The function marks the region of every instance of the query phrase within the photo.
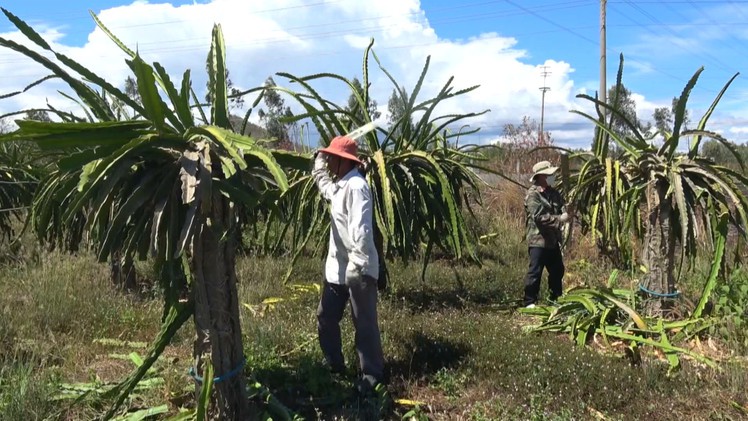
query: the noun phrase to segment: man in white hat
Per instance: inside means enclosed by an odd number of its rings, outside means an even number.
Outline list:
[[[369,186],[357,167],[362,163],[357,157],[357,142],[346,135],[333,138],[328,147],[320,150],[316,155],[312,174],[321,193],[330,203],[331,223],[328,254],[325,266],[325,280],[317,313],[319,342],[327,364],[333,372],[342,373],[346,370],[342,351],[340,323],[346,306],[350,300],[355,331],[355,344],[359,359],[362,376],[357,385],[359,392],[366,394],[371,393],[379,382],[383,380],[384,362],[377,313],[379,262],[374,240],[373,215],[373,200]]]
[[[547,161],[540,161],[533,166],[532,185],[527,191],[525,199],[526,223],[529,260],[529,267],[525,280],[524,297],[523,304],[527,307],[534,307],[538,300],[539,296],[542,274],[544,268],[548,271],[549,299],[554,302],[562,293],[562,281],[565,270],[561,250],[562,233],[561,227],[570,219],[563,199],[558,191],[552,187],[554,173],[559,169]]]

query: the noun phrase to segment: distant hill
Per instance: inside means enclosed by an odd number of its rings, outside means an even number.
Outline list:
[[[253,123],[248,120],[245,130],[243,134],[257,139],[262,138],[267,138],[267,132],[264,128]],[[243,117],[235,115],[230,115],[230,122],[234,130],[238,133],[242,126],[243,121]]]

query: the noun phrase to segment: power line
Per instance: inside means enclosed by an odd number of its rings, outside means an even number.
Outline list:
[[[342,2],[344,0],[330,0],[313,3],[306,3],[299,5],[274,8],[251,11],[255,14],[261,14],[273,12],[291,10],[295,9],[310,8]],[[55,18],[63,18],[59,21],[66,25],[72,20],[90,20],[91,16],[87,13],[72,12],[67,14],[62,14],[55,12]],[[27,21],[30,20],[43,20],[49,24],[53,24],[57,21],[50,21],[43,17],[27,16],[22,18]],[[153,25],[151,22],[147,24],[140,24],[110,27],[111,29],[137,27]],[[159,24],[183,23],[191,20],[172,20],[170,21],[163,21]]]
[[[412,13],[387,15],[345,20],[336,20],[333,26],[332,22],[292,27],[285,27],[281,30],[268,31],[271,33],[276,32],[288,33],[301,40],[306,40],[324,37],[332,37],[343,34],[358,33],[367,33],[380,30],[399,27],[402,23],[395,23],[387,25],[378,25],[363,27],[357,24],[369,21],[386,20],[398,17],[404,17],[420,15],[421,11]],[[502,10],[489,13],[483,12],[469,15],[455,16],[450,15],[449,18],[430,20],[435,23],[456,23],[490,19],[498,17],[508,17],[525,14],[515,10]],[[566,2],[549,6],[545,5],[525,10],[546,11],[556,11],[564,9],[580,7],[588,4],[590,0]],[[352,28],[332,31],[291,34],[292,31],[304,29],[339,27],[347,23],[356,24]],[[165,22],[153,22],[143,24],[112,26],[108,29],[124,29],[137,27],[189,22],[192,20],[174,20]],[[498,0],[494,0],[436,9],[431,11],[448,11],[502,2]],[[203,41],[209,37],[192,38],[164,41],[138,42],[139,46],[154,44],[159,45],[178,42],[193,41]],[[242,45],[257,44],[263,44],[275,42],[288,42],[287,37],[266,37]]]
[[[596,44],[596,42],[589,38],[576,32],[543,16],[529,9],[522,6],[511,0],[506,0],[506,2],[542,20],[562,30],[593,44]]]
[[[110,30],[121,29],[126,29],[151,26],[166,25],[182,23],[189,23],[198,19],[176,19],[167,21],[157,21],[137,24],[108,26]],[[403,17],[421,15],[420,11],[416,12],[400,14],[384,15],[355,19],[345,20],[336,20],[334,24],[337,25],[345,23],[358,23],[367,21],[397,17]],[[251,11],[252,14],[260,14],[278,11],[284,11],[289,9],[306,8],[317,6],[327,5],[341,2],[342,0],[333,1],[310,3],[297,6],[293,6],[255,11]],[[497,3],[499,3],[503,0],[492,0],[473,3],[463,4],[456,6],[445,7],[433,9],[435,11],[447,11]],[[330,27],[333,23],[323,23],[283,29],[302,29],[318,27]],[[78,20],[86,18],[91,19],[89,15],[77,17]],[[82,33],[84,31],[72,31],[67,35]],[[63,23],[68,23],[70,19],[64,19]]]
[[[687,0],[651,0],[647,1],[637,1],[636,4],[685,4],[690,2]],[[734,1],[726,0],[715,0],[711,1],[707,0],[703,0],[696,3],[714,5],[723,5],[727,3],[735,3],[748,4],[748,0],[732,0]],[[617,1],[611,1],[608,3],[628,3],[628,0],[619,0]]]
[[[617,13],[635,24],[635,26],[641,27],[656,36],[660,35],[647,26],[642,25],[632,18],[617,8],[613,8]],[[683,78],[676,76],[671,73],[665,71],[660,67],[654,68],[653,66],[652,70],[666,76],[671,79],[679,81],[683,81]],[[681,38],[676,33],[660,22],[655,18],[654,24],[658,27],[663,27],[676,37]],[[714,93],[714,90],[708,89],[699,84],[697,84],[694,88],[704,92]],[[725,70],[726,66],[718,59],[712,58],[712,60]],[[681,45],[675,44],[678,47],[684,51],[693,53]],[[625,0],[624,3],[631,6],[631,0]],[[707,58],[712,57],[711,55],[707,55]]]
[[[526,11],[536,17],[557,27],[594,45],[598,45],[597,42],[570,29],[562,25],[540,15],[531,11],[530,11],[511,0],[507,0],[507,3],[514,5],[514,6]],[[665,72],[657,68],[653,68],[653,70],[675,80],[681,80],[683,79]],[[644,13],[648,15],[658,24],[662,24],[659,20],[645,12]],[[625,3],[633,6],[634,7],[638,7],[630,0],[624,0]],[[723,68],[727,67],[717,59],[713,59],[722,64]],[[607,48],[606,51],[611,52],[612,48]],[[699,89],[705,89],[704,87],[698,86]],[[656,33],[647,27],[650,32]],[[664,29],[669,30],[669,27]]]
[[[574,8],[584,6],[592,2],[586,1],[577,1],[531,7],[523,7],[512,1],[506,2],[520,10],[503,10],[475,15],[454,16],[440,20],[431,20],[435,23],[451,23],[463,21],[472,21],[499,16],[503,17],[530,14],[551,24],[560,31],[564,31],[581,38],[596,46],[596,42],[580,34],[575,30],[589,28],[588,26],[575,28],[570,28],[543,17],[537,12],[558,10],[565,8]],[[374,26],[352,30],[344,30],[321,32],[315,32],[297,35],[298,40],[307,40],[334,37],[345,34],[367,33],[373,31],[391,28],[397,24],[392,25]],[[148,53],[179,53],[192,50],[203,49],[204,45],[196,46],[188,44],[184,46],[149,49],[142,49],[141,52]],[[287,39],[275,37],[257,40],[248,43],[232,44],[230,46],[266,45],[270,43],[287,42]],[[486,1],[482,2],[442,8],[436,10],[452,10],[497,3],[499,1]],[[434,45],[437,43],[422,43],[416,44],[383,47],[378,50]],[[668,73],[659,68],[655,68],[654,70],[675,80],[683,79]],[[652,3],[654,2],[633,2],[629,0],[622,2],[612,2],[635,6],[637,4]],[[342,54],[342,51],[330,51],[321,53],[315,53],[312,55],[331,55]],[[671,25],[664,24],[655,18],[653,25],[667,28]],[[295,29],[314,28],[325,24],[316,24],[296,27]],[[359,22],[374,19],[381,19],[380,17],[351,20],[347,22]],[[335,2],[320,2],[304,5],[308,6],[329,4]],[[277,60],[283,56],[272,55],[265,60]],[[663,1],[657,4],[683,3],[672,1]],[[304,55],[294,54],[288,58],[297,58]],[[634,26],[646,28],[648,27],[639,23]],[[18,75],[8,76],[7,74],[2,78],[19,77]],[[723,2],[702,2],[710,4],[725,3]],[[170,42],[182,42],[190,40],[176,40]],[[554,31],[541,31],[536,33],[548,33]],[[734,6],[736,1],[728,2]],[[277,9],[267,9],[266,11],[279,10]],[[4,61],[8,63],[21,61]],[[162,41],[157,45],[163,45]],[[139,46],[145,45],[142,42]]]
[[[627,0],[626,3],[646,17],[647,17],[658,25],[663,23],[655,16],[646,11],[642,8],[631,1]],[[711,54],[707,52],[703,52],[702,54],[716,63],[721,67],[727,71],[729,66]],[[681,38],[680,34],[676,33],[675,31],[668,27],[663,28],[674,37],[677,38]],[[686,49],[681,44],[674,44],[683,49]]]
[[[708,11],[704,10],[700,7],[693,1],[688,1],[689,5],[693,8],[700,14],[704,16],[708,21],[716,27],[717,27],[721,24],[717,22],[712,17]],[[724,32],[733,42],[741,48],[745,49],[744,43],[736,38],[732,33],[728,32]]]
[[[341,35],[356,34],[366,34],[399,27],[400,22],[387,25],[377,25],[365,27],[358,25],[353,29],[349,29],[321,32],[314,32],[298,34],[289,34],[294,39],[302,41],[337,37]],[[158,48],[154,49],[140,48],[141,53],[173,53],[205,49],[203,43],[191,45],[190,41],[207,41],[209,37],[207,35],[203,37],[164,41],[142,42],[138,43],[138,47],[154,44],[161,47],[166,44],[187,43],[182,46]],[[448,24],[521,15],[525,13],[514,10],[503,10],[495,12],[460,16],[439,19],[433,19],[429,22],[443,24]],[[590,0],[584,1],[573,1],[552,5],[545,5],[529,9],[522,9],[531,13],[535,11],[556,11],[569,8],[574,8],[586,5]],[[268,37],[255,40],[251,42],[233,43],[229,46],[242,46],[263,45],[288,42],[288,37]],[[407,14],[391,15],[339,21],[334,22],[336,26],[347,23],[358,23],[371,20],[385,19],[394,17],[411,16],[420,13],[411,13]],[[501,1],[484,1],[484,2],[468,4],[437,9],[441,11],[452,10],[500,2]],[[332,25],[330,23],[307,25],[283,29],[287,32],[292,30],[323,27],[328,28]],[[0,63],[22,62],[11,60],[0,61]],[[118,28],[127,28],[130,26],[121,26]],[[569,30],[562,27],[562,30]]]
[[[529,13],[555,26],[561,30],[582,38],[591,43],[596,44],[595,42],[572,29],[556,23],[538,14],[537,11],[548,11],[581,6],[590,3],[581,1],[567,2],[549,6],[545,5],[534,8],[527,8],[519,6],[511,1],[507,2],[522,10],[525,14]],[[398,24],[379,26],[373,26],[352,30],[344,30],[298,34],[295,39],[302,40],[308,40],[332,37],[344,34],[369,33],[398,26]],[[453,23],[504,16],[510,16],[516,14],[509,11],[501,11],[487,14],[460,16],[444,20],[433,20],[434,23]],[[204,49],[204,44],[189,44],[179,47],[168,47],[152,49],[140,49],[147,53],[173,53]],[[289,42],[287,37],[262,38],[248,43],[237,44],[238,46],[265,45],[270,43]],[[179,43],[200,40],[207,40],[207,37],[167,41],[161,41],[138,43],[139,47],[151,44],[162,46],[169,43]],[[483,2],[443,8],[437,10],[450,10],[494,3],[495,1]],[[317,24],[294,27],[286,30],[313,28],[323,26],[329,28],[329,24]],[[342,22],[360,22],[368,20],[385,18],[389,16],[351,20]],[[329,4],[331,2],[320,2],[304,5],[308,6]],[[657,27],[668,27],[660,22],[656,22]],[[280,10],[285,8],[268,9],[265,11]],[[391,17],[407,15],[390,15]],[[626,4],[633,4],[627,0]],[[1,62],[9,63],[9,61],[0,61]]]
[[[728,2],[732,7],[740,15],[742,20],[744,21],[748,20],[748,16],[746,16],[746,15],[740,7],[738,7],[736,3],[738,3],[739,2],[732,0],[734,1],[728,1]]]

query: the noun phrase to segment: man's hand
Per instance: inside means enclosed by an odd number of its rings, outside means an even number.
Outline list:
[[[365,286],[377,286],[379,281],[375,278],[371,276],[367,275],[363,275],[362,280]]]
[[[573,217],[575,214],[576,210],[574,205],[572,204],[567,204],[566,207],[566,213],[567,213]]]
[[[325,153],[318,150],[314,152],[314,169],[319,170],[327,170],[327,158]]]
[[[373,277],[366,274],[363,267],[358,266],[351,262],[349,262],[346,268],[344,281],[345,285],[349,287],[354,286],[365,286],[372,285],[377,286],[377,279]]]
[[[362,163],[358,165],[359,169],[359,170],[362,174],[366,175],[371,167],[371,161],[368,157],[364,157],[361,159]]]
[[[316,184],[322,195],[326,200],[330,201],[338,188],[331,176],[329,170],[327,160],[328,155],[326,153],[319,151],[315,151],[313,161],[312,176]]]
[[[344,282],[346,286],[351,287],[360,285],[364,278],[364,277],[358,268],[354,268],[350,263],[346,269]]]
[[[560,223],[564,223],[568,222],[570,217],[568,213],[566,212],[565,212],[558,216],[558,220]]]

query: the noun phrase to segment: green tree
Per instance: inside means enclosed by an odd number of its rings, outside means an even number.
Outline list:
[[[626,248],[633,236],[642,242],[640,261],[643,272],[639,288],[649,296],[645,308],[650,315],[660,314],[669,307],[669,299],[677,294],[676,285],[685,258],[691,265],[700,252],[713,256],[712,274],[705,285],[701,300],[694,313],[697,318],[710,295],[724,258],[724,250],[728,222],[739,227],[748,219],[748,198],[744,193],[748,180],[742,172],[718,165],[703,156],[700,146],[702,139],[710,138],[730,148],[742,167],[743,163],[727,141],[717,134],[706,130],[705,125],[725,91],[737,75],[730,79],[711,105],[694,130],[684,130],[687,100],[703,69],[693,75],[678,99],[673,118],[673,126],[664,132],[664,143],[660,146],[652,145],[652,135],[645,135],[636,121],[632,121],[618,109],[585,95],[579,95],[608,110],[628,129],[622,133],[607,129],[607,122],[579,112],[598,126],[598,135],[591,152],[585,154],[586,162],[577,174],[577,184],[572,190],[572,199],[604,249]],[[623,150],[619,158],[609,156],[609,146],[613,142]],[[690,139],[688,153],[678,153],[679,143]],[[618,84],[622,76],[623,59],[621,55]]]
[[[276,147],[284,149],[290,149],[292,142],[291,135],[297,125],[292,120],[293,114],[289,106],[286,106],[284,100],[276,89],[272,89],[277,85],[272,77],[268,77],[264,85],[266,89],[263,92],[263,101],[267,110],[259,109],[258,114],[260,120],[264,125],[269,137],[274,138]]]
[[[247,419],[249,415],[245,381],[240,372],[244,362],[236,285],[235,257],[238,228],[236,214],[245,206],[254,208],[273,183],[283,191],[287,188],[286,176],[270,153],[252,139],[230,132],[224,44],[220,26],[214,26],[209,60],[210,109],[207,115],[200,104],[193,104],[190,71],[185,72],[178,90],[161,64],[147,65],[137,53],[120,43],[94,15],[96,22],[130,58],[126,62],[132,70],[142,104],[75,61],[52,49],[37,32],[7,10],[1,9],[10,20],[34,45],[50,54],[41,55],[11,40],[0,38],[0,45],[26,55],[67,83],[93,121],[87,122],[70,114],[61,114],[62,122],[17,121],[19,129],[0,138],[2,142],[15,141],[32,142],[46,153],[59,157],[57,168],[42,182],[35,195],[31,216],[38,236],[64,235],[71,223],[83,213],[87,231],[103,261],[117,248],[144,258],[151,253],[160,269],[165,303],[162,330],[142,364],[128,379],[106,394],[117,399],[105,418],[110,418],[167,345],[181,325],[193,316],[196,332],[194,351],[196,375],[207,377],[212,373],[225,378],[210,388],[207,419]],[[131,121],[119,121],[102,91],[131,107],[139,118]],[[199,397],[204,384],[198,380],[195,392]],[[193,109],[200,113],[197,121],[193,115]]]
[[[391,125],[397,123],[405,113],[409,101],[408,94],[404,87],[399,86],[392,89],[392,93],[388,101],[388,121]]]
[[[47,112],[48,111],[35,109],[36,110],[30,110],[26,112],[25,119],[28,120],[32,120],[44,122],[48,122],[52,121]]]
[[[721,142],[713,140],[706,140],[702,146],[702,154],[706,157],[712,160],[717,164],[722,166],[726,166],[734,170],[741,170],[739,161],[748,162],[748,145],[744,144],[736,144],[732,142],[728,145],[726,145]],[[740,157],[740,161],[736,159],[734,152]]]
[[[230,108],[239,109],[243,107],[244,103],[244,99],[242,95],[240,90],[234,87],[233,83],[229,76],[229,71],[227,68],[225,71],[225,77],[227,86],[228,98]],[[206,103],[210,103],[211,93],[210,91],[211,87],[211,81],[209,80],[206,84],[207,92],[204,98]],[[206,64],[206,73],[211,73],[211,69],[207,67],[210,64]],[[129,76],[128,79],[132,79]]]
[[[633,134],[633,130],[637,130],[640,132],[646,132],[652,128],[650,124],[644,122],[638,118],[636,108],[636,103],[632,96],[632,92],[621,83],[612,85],[609,89],[607,99],[610,107],[618,109],[619,113],[614,113],[610,118],[610,123],[613,130],[620,135],[625,136],[629,136]],[[627,123],[633,123],[633,127]],[[611,146],[617,147],[616,144]]]
[[[663,132],[671,126],[673,122],[672,112],[670,108],[664,107],[656,108],[653,113],[653,118],[655,127],[659,132]]]
[[[672,127],[676,106],[677,106],[678,98],[674,97],[670,108],[664,107],[656,108],[653,113],[654,125],[658,132],[659,133],[664,133]],[[684,118],[683,124],[684,130],[690,124],[690,120],[688,116],[688,112],[687,109]]]
[[[406,261],[418,256],[424,257],[424,265],[428,263],[431,250],[436,247],[457,258],[476,259],[473,234],[466,224],[463,209],[471,205],[467,198],[479,196],[478,186],[480,181],[472,170],[484,160],[477,148],[467,145],[457,150],[451,146],[450,139],[456,137],[456,133],[450,134],[446,128],[488,111],[434,117],[433,111],[441,102],[472,91],[478,86],[455,91],[450,78],[436,97],[415,102],[431,62],[429,56],[414,90],[408,94],[393,80],[400,101],[397,116],[388,128],[380,128],[365,135],[360,141],[363,145],[360,152],[365,162],[367,176],[375,204],[375,236],[381,260],[384,256],[398,256]],[[288,214],[279,221],[299,221],[294,226],[294,245],[297,255],[310,240],[324,238],[320,230],[326,227],[325,207],[309,176],[293,183],[282,206]],[[350,130],[349,124],[359,127],[372,122],[370,114],[367,120],[359,120],[360,114],[352,113],[347,103],[341,106],[319,97],[312,101],[315,89],[306,82],[312,78],[286,75],[292,85],[305,87],[300,92],[280,87],[275,87],[306,106],[310,118],[320,134],[324,145],[334,137]],[[382,66],[376,55],[371,52],[373,41],[365,51],[362,81],[363,91],[355,95],[362,109],[369,103],[369,60],[371,56]],[[342,83],[354,92],[356,85],[338,74],[324,77]],[[420,245],[426,244],[425,251]]]
[[[397,127],[399,131],[393,132],[393,136],[405,136],[413,131],[412,117],[407,112],[410,106],[411,107],[409,95],[405,88],[401,86],[396,86],[393,90],[388,100],[388,123],[393,127]]]
[[[104,92],[107,102],[111,103],[111,108],[116,120],[123,121],[132,119],[136,117],[134,110],[123,101],[115,96]],[[137,88],[137,82],[133,77],[128,75],[124,82],[124,94],[138,104],[142,106],[142,101]]]
[[[348,111],[355,115],[360,120],[365,120],[366,118],[364,110],[360,105],[357,96],[362,98],[364,90],[359,79],[355,77],[351,80],[352,84],[352,92],[349,97],[347,107]],[[378,111],[378,105],[376,100],[369,98],[366,110],[369,114],[368,118],[373,121],[378,120],[382,113]]]
[[[139,104],[143,104],[142,103],[139,91],[138,92],[137,81],[133,77],[128,75],[125,80],[124,93],[134,101]]]

